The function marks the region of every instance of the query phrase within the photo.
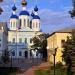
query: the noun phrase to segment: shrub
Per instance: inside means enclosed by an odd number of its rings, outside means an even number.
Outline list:
[[[62,68],[63,66],[64,65],[60,62],[57,62],[55,68],[56,66],[56,69]]]

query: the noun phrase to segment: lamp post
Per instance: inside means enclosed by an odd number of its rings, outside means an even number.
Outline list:
[[[55,48],[54,51],[53,55],[54,59],[54,75],[55,75],[55,55],[56,57],[57,48]]]
[[[55,60],[56,54],[58,47],[53,49],[55,50],[53,51],[51,51],[54,59],[54,75],[55,75]],[[47,45],[47,50],[51,50],[50,49]]]

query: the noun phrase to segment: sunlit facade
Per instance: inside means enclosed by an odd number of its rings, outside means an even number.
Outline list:
[[[72,29],[67,28],[67,29],[62,30],[52,33],[48,39],[47,40],[47,46],[50,48],[47,50],[48,54],[48,61],[52,62],[53,63],[54,63],[53,50],[54,52],[55,48],[57,48],[56,57],[55,63],[56,61],[56,63],[59,62],[63,62],[61,63],[65,64],[62,58],[63,45],[65,41],[66,41],[68,36],[70,37],[71,35]]]

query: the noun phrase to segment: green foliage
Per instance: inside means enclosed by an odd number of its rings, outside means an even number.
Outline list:
[[[63,69],[61,70],[65,69],[64,70],[66,69],[62,63],[63,62],[57,62],[55,66],[55,69]],[[54,69],[54,65],[50,66],[50,69],[53,70]]]
[[[54,70],[36,70],[35,73],[35,75],[54,75]],[[60,69],[56,69],[56,71],[55,75],[66,75],[66,70],[63,70],[59,68]]]
[[[75,33],[73,29],[73,33],[72,31],[71,36],[72,34],[71,38],[67,37],[67,41],[65,43],[63,47],[64,47],[63,55],[62,56],[64,60],[66,63],[67,65],[68,63],[68,57],[73,58],[74,56],[75,58]],[[74,59],[72,59],[72,60],[73,60]]]
[[[73,10],[69,12],[72,18],[75,16],[75,10]]]
[[[64,60],[65,61],[68,68],[67,68],[69,73],[69,70],[70,72],[72,68],[72,73],[73,71],[75,75],[75,32],[74,28],[71,34],[73,36],[69,37],[71,38],[67,37],[67,41],[65,43],[63,47],[64,47],[63,55],[62,56]]]
[[[67,64],[68,56],[69,55],[71,51],[73,46],[72,43],[72,38],[71,40],[68,36],[67,39],[67,41],[65,43],[63,47],[64,47],[63,56],[62,54],[63,59],[66,63],[67,65],[68,63]]]
[[[0,15],[3,11],[3,10],[0,6]],[[0,0],[0,3],[4,1],[2,0]]]
[[[57,62],[56,65],[56,69],[60,69],[59,68],[61,69],[63,66],[62,62]]]
[[[50,34],[43,34],[39,35],[35,37],[32,39],[34,44],[34,45],[31,47],[36,48],[40,47],[39,52],[43,53],[43,58],[46,58],[47,56],[47,48],[46,50],[47,44],[47,39],[49,35]]]
[[[38,35],[32,39],[34,44],[33,47],[40,47],[41,49],[45,49],[47,45],[47,39],[49,35],[50,34],[40,34],[42,35]]]
[[[72,0],[73,9],[70,11],[69,12],[72,18],[75,17],[75,0]]]
[[[4,51],[1,58],[2,58],[3,63],[5,63],[5,64],[9,62],[10,61],[9,56],[9,51],[7,49],[5,50]]]

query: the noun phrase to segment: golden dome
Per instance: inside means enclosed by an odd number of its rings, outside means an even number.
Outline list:
[[[24,6],[28,5],[27,4],[26,0],[23,0],[21,4]]]

